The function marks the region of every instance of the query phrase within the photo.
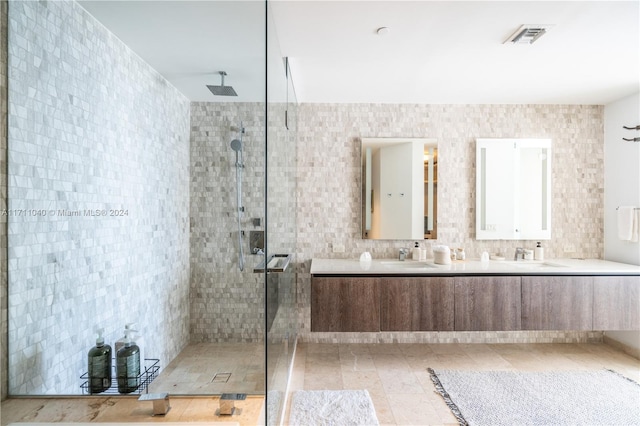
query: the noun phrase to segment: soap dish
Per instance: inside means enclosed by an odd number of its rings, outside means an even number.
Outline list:
[[[490,258],[491,260],[500,261],[504,261],[505,259],[505,257],[497,255],[491,255]]]

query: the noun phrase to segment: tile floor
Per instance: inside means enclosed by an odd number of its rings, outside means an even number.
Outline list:
[[[165,417],[152,417],[152,402],[138,402],[138,396],[104,396],[60,398],[14,398],[3,402],[0,411],[1,426],[14,422],[167,422],[236,422],[243,426],[253,426],[263,423],[263,414],[265,378],[264,343],[202,343],[188,345],[158,376],[149,386],[149,393],[168,392],[172,408]],[[232,417],[215,415],[219,405],[219,394],[226,393],[248,393],[247,400],[237,403],[238,413]]]
[[[265,380],[264,343],[199,343],[188,345],[158,376],[149,386],[149,393],[166,392],[172,395],[206,395],[227,393],[246,393],[251,395],[264,394]]]
[[[440,396],[436,393],[427,371],[427,367],[447,369],[500,370],[560,370],[579,369],[584,370],[609,368],[640,382],[640,361],[606,344],[322,344],[298,343],[290,390],[312,390],[367,389],[372,397],[380,425],[454,425],[458,424]]]
[[[439,395],[435,393],[426,368],[522,370],[611,369],[640,382],[640,361],[606,344],[320,344],[298,343],[290,390],[308,389],[367,389],[371,396],[381,425],[453,425],[457,423]],[[2,426],[18,421],[53,422],[194,422],[202,421],[215,422],[234,421],[246,426],[261,424],[264,400],[262,396],[248,397],[237,417],[216,416],[215,412],[219,405],[218,397],[171,397],[171,411],[164,417],[151,417],[151,403],[137,401],[137,397],[114,397],[82,398],[39,398],[11,399],[3,402],[0,414]],[[176,370],[183,369],[191,381],[199,378],[195,373],[202,367],[199,361],[190,366],[185,357],[167,377],[177,378]],[[209,353],[211,349],[204,345],[193,350],[194,360],[203,359],[194,355]],[[173,381],[182,389],[187,386],[186,381]]]
[[[20,398],[10,399],[2,402],[0,413],[1,425],[5,426],[13,422],[127,422],[206,422],[212,426],[218,423],[236,422],[241,426],[254,426],[263,423],[264,410],[263,412],[264,398],[260,396],[250,397],[236,405],[239,409],[234,416],[222,416],[215,414],[219,407],[219,397],[170,397],[171,410],[164,416],[153,416],[152,403],[138,401],[136,397],[115,396],[113,397],[35,398]]]

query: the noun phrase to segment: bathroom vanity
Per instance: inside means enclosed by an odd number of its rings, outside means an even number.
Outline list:
[[[430,262],[382,260],[363,262],[355,260],[313,259],[311,267],[311,331],[320,332],[433,331],[566,330],[640,330],[640,266],[597,260],[562,259],[544,262],[512,261],[475,261],[455,262],[450,265],[436,265]]]

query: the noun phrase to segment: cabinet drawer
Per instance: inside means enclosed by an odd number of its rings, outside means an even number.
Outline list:
[[[396,277],[398,278],[380,278],[381,308],[381,331],[454,331],[454,302],[453,279],[449,277]]]
[[[380,330],[380,300],[378,278],[323,277],[313,277],[311,290],[311,331],[336,332],[371,332]]]
[[[594,277],[593,300],[593,328],[596,330],[640,330],[640,277],[636,276],[613,276],[609,277]]]
[[[527,330],[592,330],[593,323],[592,319],[593,305],[593,277],[549,276],[523,276],[522,281],[522,329]]]
[[[521,277],[488,277],[483,276],[479,277],[455,277],[455,331],[521,330]]]

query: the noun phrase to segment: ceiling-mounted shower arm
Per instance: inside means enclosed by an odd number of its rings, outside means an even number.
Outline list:
[[[207,85],[207,87],[214,95],[219,96],[238,96],[232,86],[225,86],[224,81],[227,74],[225,71],[219,71],[221,78],[221,85],[219,86],[211,85]]]

